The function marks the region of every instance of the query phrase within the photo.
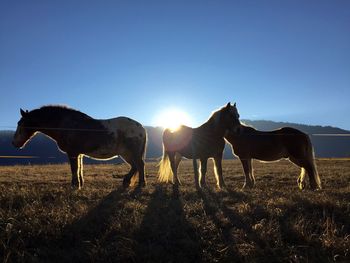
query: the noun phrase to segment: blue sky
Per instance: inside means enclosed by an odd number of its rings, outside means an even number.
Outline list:
[[[32,109],[48,104],[65,104],[82,111],[96,118],[107,118],[124,115],[135,119],[146,125],[154,125],[154,120],[164,109],[176,107],[190,114],[194,127],[206,120],[211,111],[230,101],[237,102],[241,117],[247,119],[259,119],[336,126],[350,130],[350,0],[324,1],[285,0],[281,1],[120,1],[0,1],[0,129],[15,127],[19,117],[19,108]]]

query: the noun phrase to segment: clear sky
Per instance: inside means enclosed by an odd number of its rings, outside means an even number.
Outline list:
[[[45,1],[15,1],[2,0],[0,4],[0,129],[15,127],[19,117],[19,108],[32,109],[48,104],[66,104],[96,118],[107,118],[124,115],[135,119],[146,125],[155,125],[154,121],[161,112],[169,107],[178,108],[188,113],[196,126],[207,119],[211,111],[230,101],[236,102],[242,119],[259,119],[336,126],[350,130],[350,0],[318,0],[234,1],[176,0],[146,1],[120,0],[106,1]]]

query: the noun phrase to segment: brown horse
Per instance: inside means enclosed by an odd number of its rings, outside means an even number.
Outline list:
[[[127,187],[130,185],[131,179],[134,175],[139,174],[139,186],[145,185],[144,166],[144,157],[147,137],[144,127],[139,123],[129,118],[121,117],[104,120],[98,120],[76,110],[62,106],[44,106],[44,107],[30,111],[31,112],[20,110],[21,116],[12,144],[18,148],[23,148],[28,141],[38,132],[40,132],[55,140],[60,150],[67,154],[70,162],[72,175],[72,187],[80,189],[83,185],[84,181],[83,176],[83,156],[85,155],[91,158],[105,160],[120,156],[131,166],[129,173],[124,176],[123,185]]]
[[[286,157],[293,163],[300,167],[301,167],[301,173],[297,181],[300,189],[305,189],[305,169],[309,177],[309,181],[311,189],[321,189],[321,182],[317,170],[314,158],[314,151],[310,139],[308,135],[296,129],[290,127],[286,127],[272,131],[259,131],[251,127],[240,124],[239,128],[234,132],[230,131],[224,136],[232,146],[233,154],[239,157],[241,161],[245,175],[245,182],[243,188],[248,187],[254,187],[255,181],[252,165],[252,159],[257,159],[263,161],[276,161]]]
[[[205,185],[205,176],[207,168],[207,162],[208,158],[214,158],[214,169],[218,187],[221,188],[224,186],[224,181],[222,173],[222,157],[225,144],[224,135],[227,130],[235,129],[235,125],[239,125],[238,115],[235,104],[233,107],[229,102],[226,106],[214,112],[206,123],[197,128],[191,128],[186,126],[182,126],[176,131],[172,132],[168,129],[165,130],[163,134],[163,157],[160,163],[159,174],[159,180],[162,182],[167,182],[170,180],[176,185],[180,184],[177,173],[178,166],[181,160],[182,156],[189,159],[193,159],[193,163],[195,178],[195,183],[197,188]],[[199,159],[201,164],[200,171],[201,177],[199,174],[197,164],[197,159]]]

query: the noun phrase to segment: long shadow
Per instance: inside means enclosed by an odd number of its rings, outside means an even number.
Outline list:
[[[39,261],[46,262],[99,262],[107,258],[110,261],[113,255],[108,253],[106,249],[101,253],[97,252],[104,249],[103,246],[110,242],[113,243],[114,255],[123,247],[117,247],[121,242],[116,242],[106,239],[106,236],[110,236],[110,232],[115,230],[110,229],[114,223],[114,219],[118,217],[118,212],[122,210],[126,201],[124,193],[126,193],[125,188],[121,187],[110,193],[97,204],[93,209],[89,210],[87,214],[64,227],[57,237],[47,241],[46,245],[47,249],[43,249],[38,256]],[[126,258],[116,258],[115,262],[121,261]],[[126,233],[116,233],[115,231],[114,236],[122,235]],[[135,189],[136,193],[139,190]],[[99,254],[102,256],[99,258]]]
[[[203,201],[204,209],[206,214],[214,223],[216,227],[219,231],[221,234],[221,238],[224,243],[226,247],[226,255],[224,255],[224,256],[227,262],[231,257],[232,259],[237,258],[238,252],[233,245],[235,241],[230,233],[231,225],[232,224],[227,224],[221,220],[218,216],[220,210],[215,199],[214,201],[209,194],[208,196],[209,189],[197,189],[197,192],[199,196]]]
[[[229,196],[230,200],[242,201],[249,202],[249,198],[245,193],[232,191],[228,190],[227,193],[221,192],[216,193],[209,189],[197,191],[199,195],[202,199],[206,213],[213,221],[222,234],[222,238],[226,246],[226,254],[222,256],[221,261],[230,262],[246,262],[250,260],[246,258],[242,254],[241,248],[239,247],[240,243],[244,242],[250,246],[252,241],[258,246],[260,251],[265,248],[266,244],[252,229],[250,222],[251,218],[244,218],[238,213],[228,207],[222,199],[225,195]],[[263,218],[267,213],[263,208],[259,207],[260,213]],[[261,258],[259,254],[255,253],[254,258]]]
[[[282,215],[278,216],[272,214],[265,208],[258,204],[252,205],[255,209],[246,217],[240,215],[226,205],[227,201],[222,201],[221,197],[222,193],[215,193],[208,189],[207,194],[201,193],[203,199],[206,204],[207,213],[211,215],[216,223],[218,228],[221,228],[226,241],[232,243],[235,248],[231,248],[231,255],[237,252],[235,239],[231,236],[230,231],[234,228],[238,229],[244,232],[247,240],[255,242],[255,250],[251,259],[259,262],[288,260],[294,262],[305,262],[309,260],[320,262],[326,262],[333,261],[335,254],[338,261],[348,261],[350,257],[346,251],[341,249],[342,245],[336,245],[328,247],[323,245],[319,237],[324,238],[328,234],[331,242],[337,239],[332,235],[338,235],[342,237],[344,244],[347,242],[345,237],[349,235],[350,229],[349,225],[350,217],[344,213],[342,209],[335,204],[327,202],[318,204],[298,195],[291,197],[296,201],[291,205],[284,206]],[[253,224],[259,223],[261,219],[273,222],[275,222],[277,229],[274,229],[267,225],[262,225],[262,231],[276,231],[276,240],[273,240],[274,233],[262,233],[252,228]],[[216,217],[217,211],[222,211],[225,217],[229,219],[231,224],[227,225],[223,225],[220,219]],[[233,196],[239,200],[245,199],[245,197],[233,192]],[[239,258],[239,254],[235,260],[249,261],[249,258]],[[324,230],[327,223],[329,231]],[[332,231],[335,227],[338,232]]]
[[[217,203],[219,208],[230,221],[233,227],[237,228],[245,232],[247,240],[253,241],[256,245],[254,254],[252,255],[254,259],[260,262],[271,262],[283,260],[288,260],[298,262],[308,261],[309,258],[321,262],[327,261],[333,259],[330,257],[327,258],[331,253],[324,248],[319,240],[315,239],[311,241],[306,237],[301,236],[299,232],[294,227],[299,212],[305,215],[312,214],[312,210],[322,211],[322,207],[318,207],[304,198],[296,197],[297,205],[293,205],[285,208],[283,216],[276,217],[272,215],[263,206],[256,204],[254,206],[254,211],[247,219],[241,216],[228,207],[219,199],[217,194],[210,191],[207,192],[211,197]],[[252,228],[252,224],[258,223],[260,219],[269,220],[276,220],[278,225],[276,231],[280,233],[276,235],[277,240],[280,236],[281,241],[275,240],[271,240],[271,236],[261,236]],[[271,227],[262,226],[267,230]],[[278,245],[273,242],[281,242]],[[244,262],[248,259],[242,258]],[[237,197],[237,192],[233,195]],[[290,250],[286,249],[286,245]],[[346,224],[344,220],[342,223]]]
[[[135,234],[135,238],[136,242],[135,246],[136,262],[200,262],[202,257],[200,239],[196,231],[187,220],[185,216],[181,194],[176,186],[173,186],[172,192],[167,186],[162,185],[158,185],[152,195],[144,217],[139,229]]]
[[[300,250],[295,252],[302,258],[313,258],[320,262],[327,262],[334,261],[334,255],[336,255],[336,260],[340,262],[349,262],[350,256],[346,250],[338,249],[342,245],[334,244],[339,247],[337,248],[331,245],[327,247],[322,244],[320,237],[333,241],[336,240],[336,236],[343,236],[344,238],[343,243],[348,242],[344,240],[350,233],[350,228],[348,222],[350,222],[350,216],[345,213],[342,209],[335,204],[326,202],[324,203],[315,203],[303,197],[297,196],[294,199],[298,205],[298,207],[293,206],[287,208],[284,216],[280,220],[282,236],[285,237],[284,242],[299,249]],[[296,231],[293,226],[297,221],[301,221],[302,225],[300,227],[304,230],[307,237],[301,235],[301,231]],[[297,218],[301,216],[302,220]],[[337,230],[333,231],[335,227]]]

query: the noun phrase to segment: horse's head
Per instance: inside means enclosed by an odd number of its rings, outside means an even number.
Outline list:
[[[233,131],[234,132],[240,127],[239,114],[236,107],[236,103],[235,102],[233,106],[229,101],[229,103],[218,111],[214,113],[215,123],[220,126],[223,130]]]
[[[34,126],[35,127],[36,126],[30,115],[32,115],[27,111],[23,111],[25,110],[20,109],[21,116],[22,116],[18,123],[17,127],[12,143],[16,148],[23,148],[25,145],[30,139],[30,138],[34,136],[35,132]]]

